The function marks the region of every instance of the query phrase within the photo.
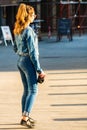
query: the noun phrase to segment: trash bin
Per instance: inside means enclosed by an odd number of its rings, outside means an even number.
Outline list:
[[[66,37],[70,40],[68,41],[72,41],[72,23],[71,19],[67,18],[60,18],[59,20],[58,18],[57,31],[57,41],[60,41],[63,35],[64,36],[65,35],[66,36],[68,36]]]

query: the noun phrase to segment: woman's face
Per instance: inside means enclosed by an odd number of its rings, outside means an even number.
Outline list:
[[[35,13],[31,14],[30,17],[31,21],[30,22],[32,23],[36,17]]]

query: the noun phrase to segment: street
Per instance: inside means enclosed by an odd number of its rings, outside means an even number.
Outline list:
[[[45,37],[41,38],[43,39],[39,43],[40,59],[41,65],[44,70],[46,74],[45,82],[43,84],[39,84],[39,90],[36,102],[32,111],[31,116],[33,118],[37,121],[35,129],[36,130],[87,130],[87,35],[83,35],[81,36],[74,36],[72,41],[70,42],[65,36],[60,42],[56,42],[56,38],[54,37],[49,38]],[[26,128],[20,125],[21,111],[21,98],[23,89],[21,81],[19,72],[16,65],[17,61],[17,55],[14,53],[13,48],[11,45],[6,46],[2,45],[0,45],[0,53],[1,51],[0,58],[0,117],[1,115],[0,122],[0,129],[3,130],[25,130]]]

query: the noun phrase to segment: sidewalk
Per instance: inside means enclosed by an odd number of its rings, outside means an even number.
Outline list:
[[[81,37],[74,37],[74,38],[73,42],[68,42],[66,38],[64,42],[63,40],[59,43],[55,43],[55,38],[51,39],[50,40],[46,38],[42,40],[39,44],[40,52],[40,58],[41,64],[43,67],[46,73],[46,78],[44,83],[40,85],[39,83],[39,91],[37,99],[32,112],[31,117],[37,120],[36,127],[33,129],[38,130],[87,130],[87,36],[83,36]],[[22,85],[19,73],[17,69],[16,64],[17,57],[14,53],[12,49],[12,46],[4,47],[6,46],[0,46],[0,53],[1,51],[0,58],[0,117],[1,115],[0,122],[0,130],[23,130],[27,129],[19,124],[21,116],[21,105]]]

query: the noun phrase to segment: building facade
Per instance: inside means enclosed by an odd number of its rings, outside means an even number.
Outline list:
[[[83,29],[87,28],[86,24],[87,22],[87,0],[72,0],[74,1],[68,0],[0,0],[0,26],[6,25],[10,27],[12,31],[14,25],[15,19],[15,18],[19,4],[22,3],[26,3],[32,5],[35,9],[37,15],[37,19],[43,20],[44,21],[40,23],[41,25],[41,32],[48,32],[50,26],[52,32],[57,31],[57,22],[59,18],[71,18],[72,20],[73,25],[72,25],[74,30],[79,28],[77,27],[79,27]]]

